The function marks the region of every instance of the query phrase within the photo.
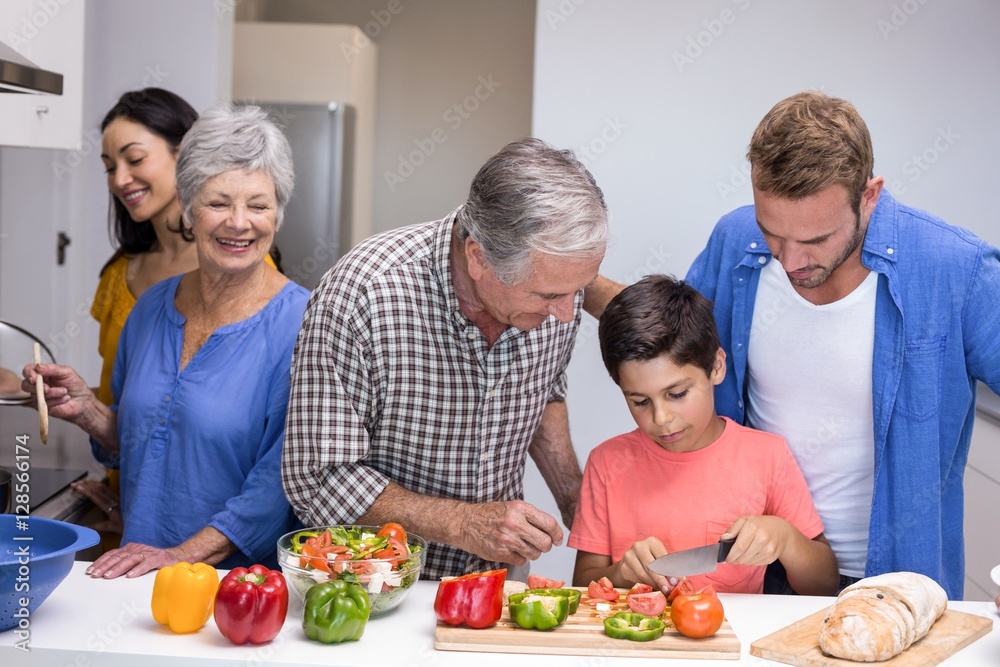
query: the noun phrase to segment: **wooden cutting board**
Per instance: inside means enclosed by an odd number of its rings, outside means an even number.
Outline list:
[[[763,638],[753,642],[750,649],[751,655],[792,665],[815,667],[832,667],[851,666],[856,667],[860,664],[875,664],[888,667],[928,667],[936,665],[991,631],[993,623],[992,619],[948,609],[934,624],[926,636],[895,657],[879,663],[861,663],[825,655],[818,646],[818,636],[821,624],[830,609],[824,609]]]
[[[683,658],[690,659],[740,659],[741,645],[727,619],[716,635],[705,639],[690,639],[679,634],[669,622],[663,636],[650,642],[638,642],[610,638],[604,633],[603,619],[621,611],[629,611],[622,591],[619,600],[610,611],[598,612],[591,606],[581,603],[576,613],[570,616],[565,623],[551,631],[527,630],[519,627],[510,619],[506,606],[499,622],[491,628],[473,629],[462,626],[456,627],[438,623],[435,633],[435,648],[439,650],[502,653],[520,653],[570,655],[597,655],[611,657]]]

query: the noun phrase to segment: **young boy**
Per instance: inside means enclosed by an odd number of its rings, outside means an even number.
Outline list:
[[[586,464],[580,498],[568,545],[578,549],[574,577],[576,586],[607,576],[619,588],[641,581],[668,592],[677,581],[647,571],[646,564],[667,553],[708,545],[722,538],[737,537],[728,558],[714,572],[688,577],[695,589],[711,583],[720,592],[762,593],[765,565],[780,559],[796,592],[806,595],[832,595],[838,590],[839,577],[835,559],[801,473],[783,438],[748,428],[715,414],[714,389],[726,376],[725,352],[721,349],[710,302],[690,286],[664,276],[650,276],[623,290],[608,306],[600,319],[599,336],[603,360],[613,380],[620,386],[638,429],[606,441],[592,451]]]

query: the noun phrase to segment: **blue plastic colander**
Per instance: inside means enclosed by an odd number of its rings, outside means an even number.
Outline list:
[[[16,628],[20,619],[22,598],[28,598],[28,614],[33,613],[66,576],[71,569],[76,551],[95,546],[99,540],[99,534],[92,529],[51,519],[0,514],[0,632]],[[19,561],[26,558],[20,553],[25,546],[28,550],[28,562],[23,564]],[[15,540],[14,537],[25,538],[30,536],[31,540]],[[24,529],[21,522],[27,523]],[[25,583],[29,589],[24,590]]]

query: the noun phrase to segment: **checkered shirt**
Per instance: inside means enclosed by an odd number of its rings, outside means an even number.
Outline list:
[[[581,316],[582,293],[576,298],[574,322],[565,325],[550,315],[538,328],[524,332],[509,326],[491,347],[477,327],[461,313],[450,274],[449,250],[455,212],[443,220],[379,234],[361,243],[326,274],[309,301],[295,349],[283,455],[282,477],[285,491],[298,517],[307,525],[351,523],[367,512],[389,481],[416,493],[474,503],[522,499],[524,467],[530,443],[548,402],[565,400],[567,367]],[[445,544],[431,543],[423,576],[433,578],[501,567]]]

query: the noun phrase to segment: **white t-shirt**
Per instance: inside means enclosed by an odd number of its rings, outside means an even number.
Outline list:
[[[872,271],[852,293],[833,303],[817,306],[802,298],[794,289],[779,262],[773,259],[761,271],[753,314],[748,355],[748,424],[785,437],[802,471],[843,575],[864,577],[873,488],[874,462],[872,367],[877,274]]]

